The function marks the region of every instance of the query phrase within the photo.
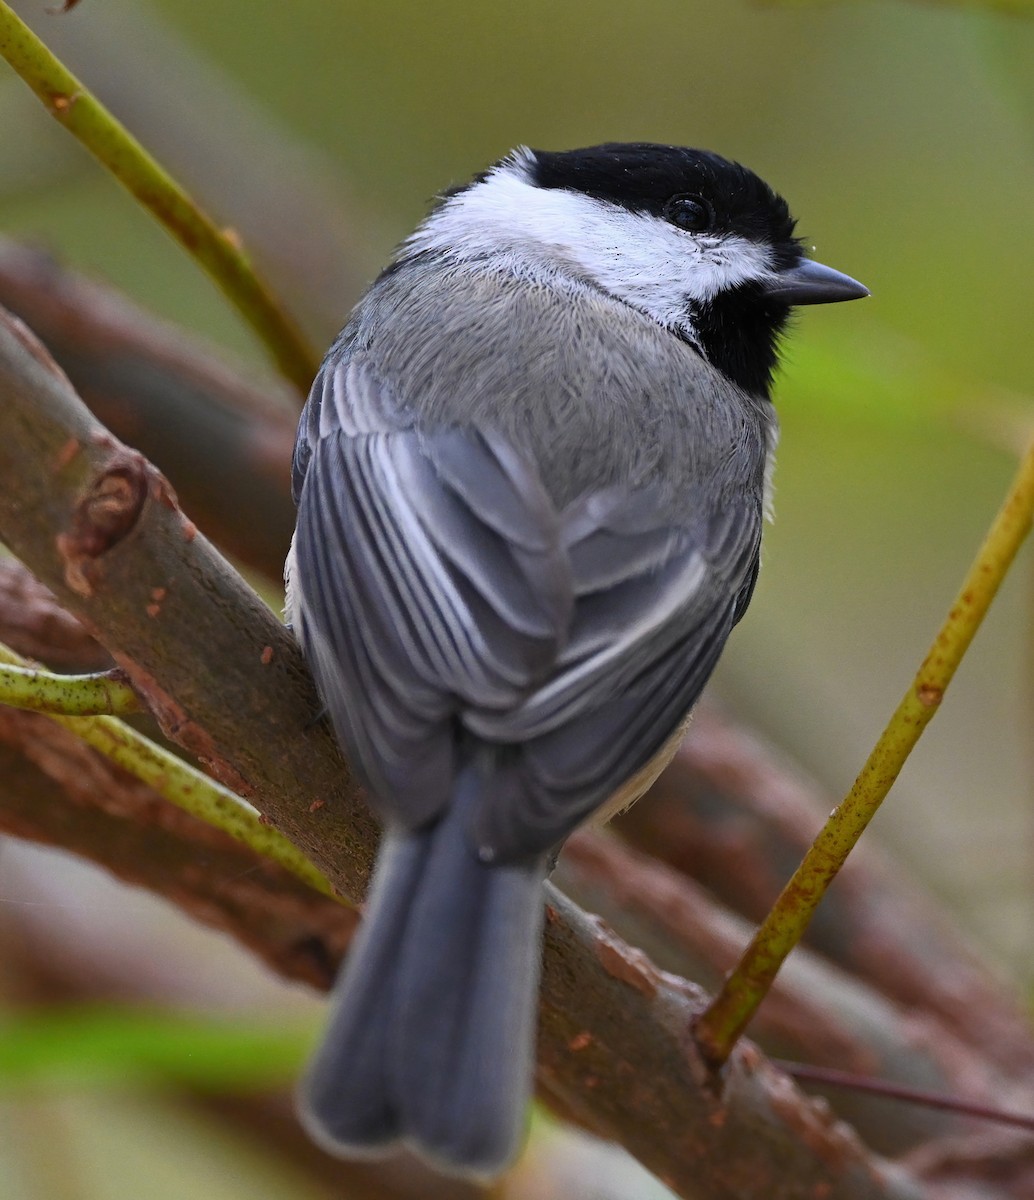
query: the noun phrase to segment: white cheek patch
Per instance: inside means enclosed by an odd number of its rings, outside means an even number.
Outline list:
[[[628,234],[615,254],[596,262],[583,262],[606,289],[642,309],[667,326],[685,321],[688,307],[692,302],[707,302],[723,291],[749,281],[765,278],[771,274],[769,254],[764,248],[736,235],[720,237],[694,235],[680,230],[659,218],[650,215],[622,214],[619,209],[617,220]]]
[[[685,326],[690,303],[707,301],[721,291],[749,281],[769,278],[774,270],[768,249],[738,235],[702,235],[684,231],[654,215],[633,212],[580,193],[561,189],[542,189],[529,182],[527,160],[520,152],[480,182],[446,202],[406,243],[413,250],[447,251],[460,258],[506,257],[541,277],[569,264],[608,291],[647,313],[661,324]]]

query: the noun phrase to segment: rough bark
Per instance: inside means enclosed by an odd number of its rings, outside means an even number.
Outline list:
[[[751,1036],[765,1052],[777,1058],[823,1066],[995,1107],[1011,1096],[1010,1107],[1034,1109],[1034,1093],[1028,1081],[1009,1076],[955,1035],[933,1012],[899,1006],[861,979],[850,977],[814,953],[801,948],[789,959],[751,1027]],[[696,884],[660,862],[633,851],[615,839],[584,831],[570,841],[553,880],[582,907],[601,916],[628,942],[646,952],[654,963],[712,990],[736,961],[754,929],[726,910]],[[953,1139],[974,1126],[954,1113],[916,1105],[888,1106],[883,1097],[817,1086],[809,1089],[829,1098],[833,1111],[850,1122],[873,1149],[893,1156],[935,1139]]]
[[[111,657],[90,635],[78,620],[58,605],[52,593],[35,579],[20,563],[12,559],[0,559],[0,640],[23,656],[42,662],[57,670],[83,673],[105,669],[111,665]]]

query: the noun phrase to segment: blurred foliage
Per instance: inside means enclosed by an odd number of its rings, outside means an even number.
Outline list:
[[[138,1094],[94,1094],[73,1092],[64,1098],[47,1095],[13,1106],[0,1102],[0,1126],[8,1134],[0,1160],[0,1190],[13,1200],[174,1200],[253,1200],[257,1197],[275,1197],[281,1200],[329,1200],[327,1191],[314,1185],[307,1175],[257,1146],[216,1132],[210,1116],[156,1097],[143,1104]]]
[[[241,247],[239,235],[218,226],[186,191],[153,157],[6,3],[0,3],[4,58],[66,130],[84,145],[111,176],[119,181],[191,254],[260,337],[283,374],[304,391],[319,365],[314,353],[256,274]]]
[[[847,787],[920,660],[1013,473],[1012,450],[1034,430],[1034,342],[1029,333],[1034,244],[1029,231],[1034,172],[1034,24],[985,11],[990,5],[872,0],[838,4],[720,0],[522,0],[495,6],[448,0],[432,5],[218,0],[86,0],[65,16],[47,15],[45,0],[13,5],[66,54],[107,20],[111,60],[71,64],[102,95],[119,59],[176,89],[178,54],[199,55],[225,91],[188,87],[181,108],[232,140],[237,103],[243,96],[277,137],[305,146],[351,230],[359,275],[369,278],[437,192],[520,143],[563,148],[606,140],[650,139],[707,146],[746,162],[786,194],[817,257],[863,280],[874,294],[867,303],[802,313],[789,340],[776,401],[783,421],[774,525],[767,531],[763,573],[749,617],[738,629],[715,682],[721,696],[841,792]],[[982,943],[1028,983],[1030,974],[1030,557],[1015,570],[941,711],[873,827]],[[259,366],[261,352],[193,266],[74,145],[57,143],[49,118],[0,85],[0,121],[11,133],[0,150],[0,226],[59,249],[64,257],[108,277],[155,310],[200,331]],[[154,1071],[195,1047],[214,1079],[249,1042],[247,1023],[237,1044],[228,1031],[120,1016],[127,1063]],[[84,1072],[103,1069],[106,1014],[92,1013],[59,1038],[25,1025],[25,1054],[48,1043]],[[255,150],[253,177],[239,184],[239,204],[298,168]],[[356,295],[344,281],[309,322],[324,341]],[[140,1194],[127,1174],[121,1191],[110,1171],[103,1191],[3,1188],[19,1198]],[[143,1142],[167,1118],[158,1110],[111,1116]],[[286,1070],[297,1044],[290,1033],[268,1044],[270,1075]],[[0,1123],[0,1163],[21,1135]],[[235,222],[232,184],[215,215]],[[237,1195],[213,1183],[177,1194]],[[246,968],[228,951],[220,967],[230,976]],[[165,103],[165,125],[177,125],[177,106]],[[136,107],[115,108],[133,130]]]
[[[989,12],[995,12],[1026,16],[1034,15],[1034,0],[923,0],[926,4],[958,7]],[[783,4],[789,6],[801,6],[833,3],[836,0],[763,0],[771,4]]]
[[[202,1090],[264,1090],[291,1085],[311,1044],[311,1034],[295,1026],[259,1026],[245,1019],[214,1019],[174,1012],[142,1012],[120,1006],[108,1008],[49,1008],[23,1014],[0,1016],[0,1091],[30,1087],[37,1095],[42,1085],[60,1089],[119,1085],[182,1085]]]

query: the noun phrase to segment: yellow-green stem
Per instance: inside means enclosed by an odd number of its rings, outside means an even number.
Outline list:
[[[337,898],[329,882],[300,852],[292,843],[271,826],[264,824],[257,813],[237,795],[113,716],[76,717],[47,713],[51,719],[62,725],[104,756],[151,787],[171,803],[247,845],[256,853],[274,861],[318,891]],[[0,663],[25,670],[30,665],[6,646],[0,644]]]
[[[0,669],[0,703],[19,708],[54,715],[80,716],[95,715],[126,715],[138,711],[141,706],[138,696],[117,671],[83,675],[63,675],[29,667],[2,665]]]
[[[67,128],[188,251],[209,274],[264,343],[282,373],[305,393],[319,365],[317,356],[252,267],[234,231],[220,228],[147,152],[4,2],[0,0],[0,53],[40,99],[51,115]]]
[[[844,801],[835,809],[724,985],[697,1022],[695,1033],[703,1054],[716,1066],[724,1062],[771,986],[782,963],[803,934],[819,902],[884,799],[937,708],[1032,523],[1034,508],[1034,445],[1027,452],[1009,492],[968,573],[962,587],[927,656]]]

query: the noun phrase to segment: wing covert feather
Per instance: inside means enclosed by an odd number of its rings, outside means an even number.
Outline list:
[[[448,802],[454,781],[458,713],[467,705],[488,711],[513,707],[549,671],[567,631],[573,600],[569,569],[559,541],[560,523],[532,472],[518,470],[512,455],[475,431],[448,429],[433,437],[382,418],[390,410],[369,372],[339,365],[325,374],[317,405],[304,425],[317,438],[296,461],[304,466],[290,584],[292,616],[333,721],[382,815],[412,827],[430,818]],[[350,409],[342,388],[356,392],[356,406]]]

